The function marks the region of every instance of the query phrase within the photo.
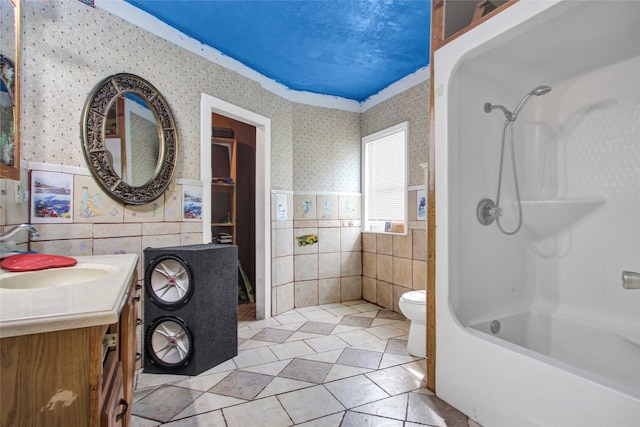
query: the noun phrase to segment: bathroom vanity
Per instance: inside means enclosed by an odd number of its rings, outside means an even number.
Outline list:
[[[138,256],[134,254],[75,258],[79,261],[76,266],[24,273],[0,272],[0,364],[1,380],[0,425],[6,426],[129,426],[130,422],[137,348],[136,330],[139,295],[136,272]]]

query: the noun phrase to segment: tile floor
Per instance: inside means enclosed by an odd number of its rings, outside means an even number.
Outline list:
[[[143,427],[163,425],[178,427],[224,426],[228,427],[325,426],[418,426],[479,427],[476,423],[426,389],[423,381],[426,365],[424,359],[414,357],[405,352],[409,322],[400,315],[364,301],[360,300],[296,309],[266,320],[238,321],[239,351],[236,357],[195,377],[138,373],[132,421],[133,427]]]

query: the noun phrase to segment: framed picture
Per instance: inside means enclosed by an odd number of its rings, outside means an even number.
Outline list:
[[[13,61],[4,55],[0,53],[0,178],[7,178],[16,180],[20,180],[20,172],[19,168],[20,164],[19,123],[19,98],[17,69],[14,65]]]
[[[417,193],[417,218],[418,220],[422,220],[426,219],[426,191],[424,190],[418,190]]]
[[[203,187],[199,186],[186,185],[182,185],[183,192],[182,199],[182,221],[197,221],[202,220],[202,201]]]
[[[64,173],[41,171],[31,171],[31,223],[72,223],[73,201],[73,175]]]

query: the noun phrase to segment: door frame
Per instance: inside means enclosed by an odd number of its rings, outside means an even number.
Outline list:
[[[256,240],[255,257],[256,266],[254,287],[256,302],[256,319],[262,319],[271,317],[271,238],[270,215],[270,157],[271,123],[270,119],[207,94],[201,93],[201,170],[200,174],[203,185],[202,214],[203,234],[203,243],[212,243],[211,226],[211,181],[212,177],[211,162],[212,112],[252,125],[256,128],[255,221],[255,236]]]

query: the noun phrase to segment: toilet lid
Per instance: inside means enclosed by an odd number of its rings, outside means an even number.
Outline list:
[[[408,303],[418,304],[422,304],[422,305],[426,304],[426,291],[424,290],[417,290],[419,291],[415,291],[407,292],[402,295],[402,299],[403,299]]]

